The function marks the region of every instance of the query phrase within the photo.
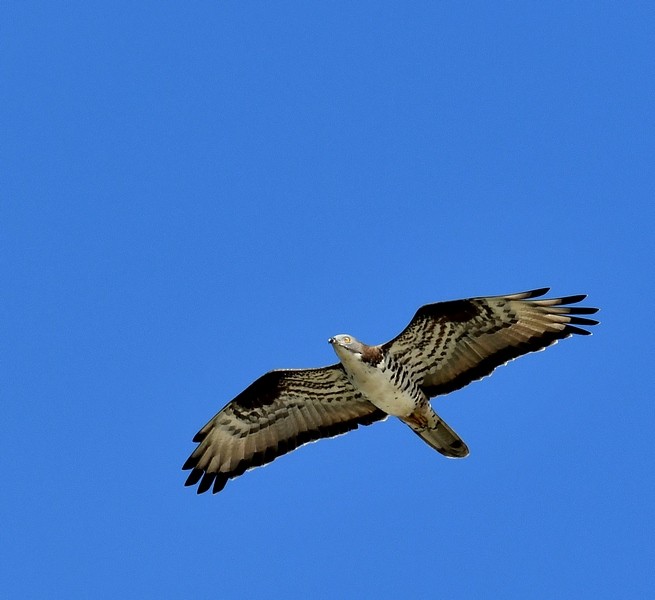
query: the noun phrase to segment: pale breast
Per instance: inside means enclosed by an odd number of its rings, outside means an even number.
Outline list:
[[[423,394],[399,365],[390,365],[384,359],[374,367],[354,358],[341,361],[351,382],[371,403],[388,414],[395,416],[404,417],[412,413],[422,398]]]

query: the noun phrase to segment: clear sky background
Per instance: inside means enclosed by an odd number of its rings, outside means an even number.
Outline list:
[[[4,2],[1,29],[0,303],[1,484],[0,596],[8,598],[637,598],[653,594],[655,582],[655,425],[653,361],[655,88],[654,10],[648,2],[303,2]],[[194,447],[190,439],[209,418],[260,374],[272,368],[321,366],[336,361],[326,338],[345,331],[373,344],[397,334],[422,303],[552,286],[555,294],[589,293],[588,305],[602,307],[594,336],[569,340],[525,358],[434,404],[472,449],[466,461],[446,461],[398,422],[390,421],[303,448],[231,482],[220,495],[195,495],[180,467]]]

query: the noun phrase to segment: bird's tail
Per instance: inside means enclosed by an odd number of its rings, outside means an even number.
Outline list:
[[[429,445],[443,455],[452,458],[461,458],[465,457],[469,454],[469,450],[467,446],[454,430],[442,419],[436,414],[428,403],[411,415],[401,419],[418,435]]]

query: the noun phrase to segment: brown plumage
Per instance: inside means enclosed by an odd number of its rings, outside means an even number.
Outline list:
[[[199,445],[182,467],[191,470],[185,485],[199,484],[198,493],[221,490],[229,479],[241,475],[248,469],[265,464],[305,443],[325,437],[331,437],[386,418],[390,414],[398,416],[432,447],[449,457],[465,457],[469,450],[459,437],[432,409],[427,399],[456,390],[491,373],[496,367],[523,354],[539,350],[573,334],[590,334],[580,326],[593,326],[598,322],[578,315],[594,314],[599,309],[569,306],[585,299],[584,295],[534,300],[549,291],[545,288],[518,294],[442,302],[421,307],[406,328],[393,340],[378,346],[368,346],[345,334],[330,339],[341,362],[324,368],[272,371],[262,376],[242,392],[205,425],[193,439]]]

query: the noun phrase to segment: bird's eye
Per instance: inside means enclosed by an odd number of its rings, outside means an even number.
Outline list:
[[[343,337],[343,341],[345,344],[349,344],[352,341],[351,338],[352,337],[346,336]]]

